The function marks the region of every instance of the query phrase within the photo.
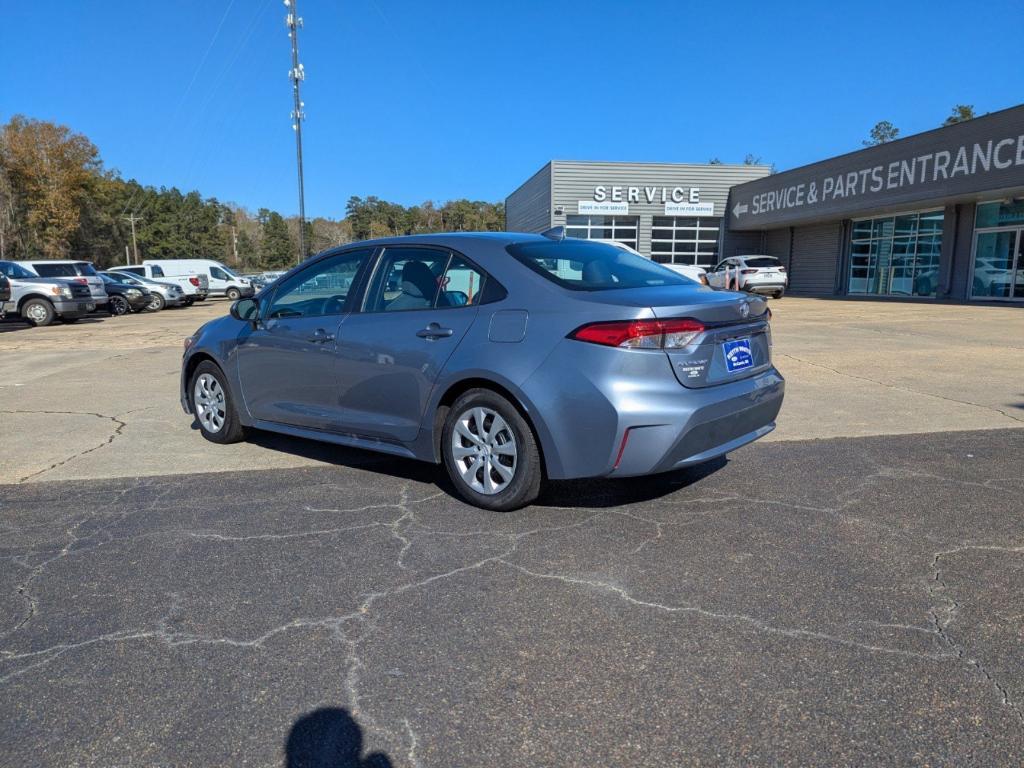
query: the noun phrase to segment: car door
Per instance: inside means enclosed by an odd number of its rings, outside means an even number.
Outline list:
[[[486,274],[465,258],[446,249],[428,247],[391,246],[381,253],[363,303],[362,311],[349,316],[341,328],[338,347],[340,400],[344,420],[356,434],[409,443],[417,437],[425,407],[439,374],[477,316]]]
[[[723,261],[708,271],[707,276],[709,285],[715,288],[722,288],[724,285],[724,280],[726,261]]]
[[[318,260],[290,277],[260,302],[259,317],[255,325],[246,325],[239,337],[235,355],[242,394],[247,409],[257,419],[300,427],[339,431],[343,429],[339,416],[337,340],[339,328],[354,302],[359,279],[373,252],[373,248],[362,248],[334,254]]]

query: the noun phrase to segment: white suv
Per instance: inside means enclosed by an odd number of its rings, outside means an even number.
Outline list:
[[[740,255],[725,259],[707,273],[708,282],[713,288],[739,290],[772,296],[777,299],[783,296],[788,284],[788,276],[785,268],[776,257],[764,255]]]

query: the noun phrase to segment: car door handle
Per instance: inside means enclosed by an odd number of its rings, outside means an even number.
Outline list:
[[[444,328],[436,323],[432,323],[427,327],[416,332],[416,335],[421,338],[430,339],[449,337],[453,335],[453,329],[449,328]]]
[[[335,340],[335,336],[333,334],[329,334],[323,329],[317,329],[312,337],[308,340],[313,343],[327,343]]]

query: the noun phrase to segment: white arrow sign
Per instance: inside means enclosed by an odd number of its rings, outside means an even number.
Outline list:
[[[733,212],[734,216],[738,217],[742,214],[748,212],[749,208],[748,204],[741,204],[737,203],[733,208]]]

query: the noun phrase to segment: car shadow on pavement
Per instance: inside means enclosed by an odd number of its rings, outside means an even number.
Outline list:
[[[650,501],[666,496],[698,482],[725,467],[729,461],[723,456],[692,467],[654,475],[617,479],[590,479],[550,482],[535,505],[540,506],[579,508],[603,508]]]
[[[585,508],[611,507],[657,499],[696,483],[726,466],[727,458],[721,457],[696,466],[656,475],[619,479],[590,479],[548,482],[542,495],[533,505],[542,507]],[[375,472],[405,480],[433,484],[453,498],[461,500],[442,466],[429,463],[254,429],[249,434],[247,441],[265,448],[335,465]],[[199,429],[193,422],[192,429]]]
[[[385,753],[375,752],[363,757],[363,730],[346,709],[338,707],[325,707],[313,711],[299,718],[292,726],[285,744],[285,768],[392,768],[393,763]]]

